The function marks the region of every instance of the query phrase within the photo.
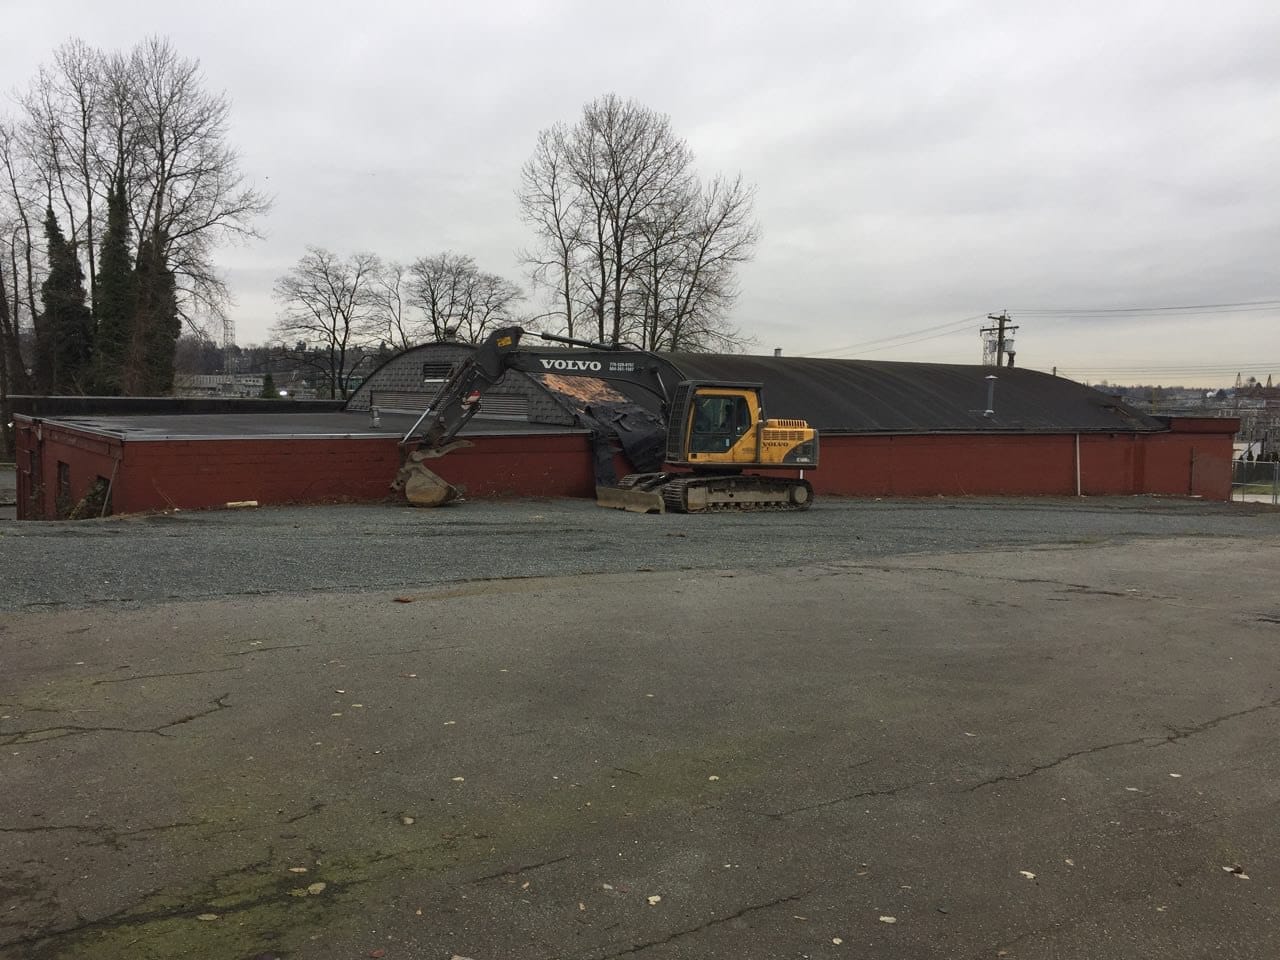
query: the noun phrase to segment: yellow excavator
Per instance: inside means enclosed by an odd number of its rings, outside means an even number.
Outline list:
[[[651,456],[638,456],[628,449],[631,459],[649,460],[660,468],[629,475],[613,482],[597,473],[597,503],[602,506],[647,513],[807,509],[813,503],[813,488],[803,475],[818,466],[818,433],[803,420],[766,418],[761,384],[677,379],[673,364],[655,355],[632,348],[620,348],[542,333],[543,339],[587,349],[540,351],[519,348],[525,331],[517,326],[495,330],[471,356],[457,364],[433,401],[401,440],[402,467],[393,485],[414,505],[435,506],[458,498],[458,491],[423,464],[465,444],[456,435],[477,412],[485,390],[512,369],[532,374],[594,378],[638,387],[657,400],[665,426],[665,443]],[[769,475],[745,471],[763,469],[781,471]],[[612,458],[597,454],[597,465]]]

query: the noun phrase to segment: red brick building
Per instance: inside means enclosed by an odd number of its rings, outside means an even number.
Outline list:
[[[1148,417],[1080,384],[1029,370],[972,366],[674,354],[660,359],[672,383],[684,378],[763,383],[768,416],[804,418],[821,431],[821,468],[807,474],[819,496],[1114,495],[1160,494],[1229,499],[1234,419]],[[465,346],[429,345],[408,350],[373,373],[350,402],[123,400],[96,398],[15,398],[19,519],[212,507],[250,499],[261,504],[385,499],[399,464],[399,441]],[[482,413],[464,434],[474,445],[432,463],[433,470],[474,497],[592,497],[594,490],[592,439],[582,420],[584,393],[561,379],[512,372],[482,400]],[[635,404],[657,406],[652,398],[629,395]]]

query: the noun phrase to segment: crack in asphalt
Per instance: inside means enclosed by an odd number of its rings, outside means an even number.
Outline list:
[[[1249,715],[1265,710],[1280,707],[1280,697],[1253,707],[1226,714],[1192,726],[1183,728],[1173,727],[1168,727],[1172,732],[1153,746],[1159,746],[1179,741],[1211,729],[1229,720]]]
[[[92,682],[92,686],[133,682],[148,679],[193,676],[237,671],[241,669],[237,667],[229,667],[227,668],[215,668],[211,669],[180,672],[137,675],[128,677],[96,680]]]
[[[1229,720],[1280,707],[1280,697],[1262,704],[1220,716],[1189,727],[1182,728],[1170,727],[1172,732],[1162,737],[1146,736],[1089,747],[1069,752],[1044,763],[1035,764],[1022,772],[995,776],[965,787],[962,792],[969,793],[1004,782],[1018,782],[1077,758],[1127,746],[1160,747],[1208,731]],[[885,796],[892,796],[936,781],[918,780],[904,785],[868,790],[777,812],[763,812],[758,814],[770,820],[781,820],[797,814],[826,808],[857,800]]]
[[[972,792],[1002,782],[1017,782],[1076,758],[1121,747],[1136,746],[1161,747],[1206,732],[1229,720],[1280,707],[1280,697],[1252,707],[1222,715],[1189,727],[1167,727],[1172,732],[1162,737],[1148,736],[1094,746],[1065,754],[1046,763],[1035,765],[1022,773],[1003,775],[985,780],[966,788],[964,792]]]
[[[1116,597],[1120,598],[1133,597],[1135,594],[1118,591],[1080,585],[1068,585],[1060,592],[1088,595]],[[1052,581],[1027,581],[1016,581],[1027,583],[1033,582],[1046,583]]]
[[[298,885],[297,879],[292,877],[277,879],[265,893],[229,904],[221,903],[215,907],[208,905],[215,900],[221,900],[222,896],[216,889],[217,882],[226,877],[259,870],[262,865],[258,862],[212,879],[206,884],[209,894],[200,904],[143,911],[137,910],[135,905],[93,920],[82,920],[76,924],[33,934],[4,942],[0,942],[0,946],[36,946],[47,942],[79,937],[90,933],[123,929],[176,919],[193,919],[206,912],[216,913],[221,917],[234,916],[294,896],[292,892]],[[332,897],[369,881],[360,879],[343,882],[326,882],[325,897]],[[155,895],[163,888],[157,888],[141,898],[141,903]]]
[[[166,731],[221,711],[230,708],[225,701],[231,694],[227,692],[211,701],[212,707],[151,728],[135,728],[103,726],[60,725],[44,728],[8,731],[0,741],[0,745],[7,746],[45,742],[75,735],[104,732],[113,733],[149,734],[164,737],[170,736]]]
[[[759,815],[771,820],[781,820],[800,813],[808,812],[862,799],[885,796],[894,796],[898,794],[932,782],[927,780],[919,780],[899,786],[873,789],[772,813],[764,812]]]
[[[977,571],[963,570],[950,567],[917,565],[913,564],[859,563],[850,566],[850,570],[868,570],[876,572],[897,574],[913,572],[935,573],[986,581],[1048,586],[1061,588],[1059,592],[1086,595],[1093,595],[1129,599],[1156,600],[1175,600],[1179,598],[1136,590],[1131,592],[1111,590],[1088,584],[1074,583],[1051,578],[1018,577]]]
[[[739,919],[752,913],[801,900],[813,891],[806,890],[801,892],[781,897],[767,902],[749,905],[730,915],[713,918],[697,926],[674,931],[663,938],[632,945],[626,948],[609,953],[599,954],[593,953],[584,956],[591,956],[598,960],[610,960],[614,958],[638,953],[651,948],[665,945],[681,938],[694,935],[708,929]]]
[[[1132,746],[1150,743],[1154,738],[1142,737],[1128,740],[1099,745],[1070,752],[1045,763],[1034,765],[1024,772],[999,776],[984,780],[965,788],[964,792],[971,793],[983,788],[1003,782],[1018,782],[1067,762],[1078,757],[1097,753],[1125,746]]]
[[[293,816],[284,820],[284,824],[292,824],[320,813],[326,807],[326,803],[322,801],[314,803],[304,812]]]
[[[245,656],[263,652],[281,650],[302,649],[311,645],[309,644],[292,644],[288,645],[260,646],[253,647],[247,650],[230,652],[223,656],[234,657]]]
[[[62,832],[84,833],[94,837],[100,844],[120,851],[124,846],[122,840],[152,833],[207,826],[214,822],[206,821],[181,822],[126,831],[117,831],[108,826],[67,824],[63,825],[36,825],[24,827],[0,826],[0,834],[32,834]]]
[[[540,862],[519,867],[513,866],[508,866],[497,872],[479,877],[468,882],[474,885],[504,877],[513,877],[559,863],[570,860],[571,856],[565,855]]]
[[[37,706],[29,706],[18,703],[6,703],[0,705],[0,709],[11,710],[22,712],[39,713],[53,713],[76,712],[78,711],[68,711],[60,708]]]
[[[345,661],[354,661],[385,658],[423,653],[429,654],[474,649],[464,644],[455,644],[444,646],[422,646],[351,655],[340,658]]]

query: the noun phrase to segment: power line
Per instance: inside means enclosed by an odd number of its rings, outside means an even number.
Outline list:
[[[1263,370],[1280,368],[1280,362],[1245,361],[1238,363],[1197,363],[1175,364],[1133,365],[1132,366],[1090,365],[1087,369],[1117,372],[1176,372],[1189,371],[1208,372],[1264,369]],[[1058,365],[1059,370],[1068,369]]]
[[[1068,320],[1112,317],[1136,319],[1143,316],[1158,316],[1191,318],[1198,315],[1227,315],[1240,313],[1280,311],[1280,300],[1257,300],[1216,303],[1115,308],[1031,308],[1012,310],[1007,312],[1046,320],[1061,319]],[[955,335],[964,332],[968,324],[990,318],[988,314],[978,314],[961,319],[871,339],[845,346],[805,352],[804,356],[817,357],[846,358],[851,352],[860,355],[903,347]],[[1151,368],[1140,368],[1145,372]]]
[[[806,356],[815,357],[859,351],[865,347],[899,340],[937,331],[946,331],[936,336],[945,336],[963,331],[959,329],[953,329],[985,318],[984,313],[962,319],[864,341],[846,346],[818,351],[807,352]],[[876,349],[887,349],[900,344],[895,343],[887,347],[880,347]],[[922,339],[933,339],[936,337],[925,337]],[[920,342],[918,339],[910,342]]]
[[[884,350],[905,346],[955,335],[964,332],[963,330],[953,330],[922,337],[897,343],[893,343],[860,351],[863,354],[877,352]]]
[[[1016,309],[1011,312],[1024,315],[1053,316],[1105,315],[1126,314],[1152,314],[1188,311],[1228,311],[1233,308],[1280,309],[1280,300],[1259,300],[1224,303],[1145,307],[1111,308],[1034,308]]]
[[[1158,370],[1117,370],[1102,368],[1075,369],[1058,367],[1054,370],[1055,375],[1084,383],[1095,383],[1101,380],[1108,380],[1118,385],[1154,382],[1169,384],[1179,381],[1225,383],[1242,376],[1251,376],[1257,381],[1264,375],[1271,376],[1280,366],[1262,366],[1238,365],[1214,370],[1186,370],[1174,368],[1162,368]]]

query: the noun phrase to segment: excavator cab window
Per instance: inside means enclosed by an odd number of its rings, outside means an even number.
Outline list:
[[[722,453],[728,451],[751,427],[750,409],[744,396],[718,396],[699,396],[695,399],[693,425],[690,438],[690,453]]]

